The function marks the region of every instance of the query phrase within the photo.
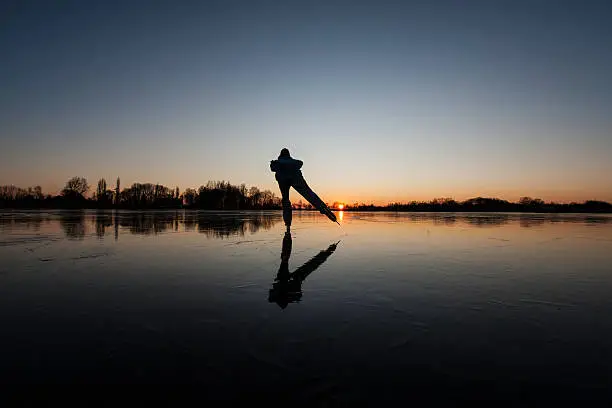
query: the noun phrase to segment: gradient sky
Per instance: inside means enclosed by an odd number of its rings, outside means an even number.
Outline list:
[[[93,185],[103,176],[111,185],[119,175],[125,188],[134,181],[195,188],[209,180],[224,180],[267,188],[280,194],[268,164],[284,146],[305,162],[302,173],[325,201],[373,201],[377,203],[449,197],[493,196],[516,201],[523,194],[556,201],[612,200],[612,4],[608,1],[332,1],[38,1],[16,0],[0,4],[0,184],[41,185],[45,191],[57,192],[72,175],[85,176]]]

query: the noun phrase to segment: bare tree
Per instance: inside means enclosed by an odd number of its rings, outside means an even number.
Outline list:
[[[38,200],[42,200],[44,197],[41,186],[38,185],[34,187],[34,198]]]
[[[251,205],[254,207],[258,207],[261,205],[261,201],[262,195],[260,189],[255,186],[251,186],[248,192],[249,201],[250,200],[251,201]]]
[[[536,198],[535,199],[527,196],[528,197],[521,197],[519,201],[519,204],[523,206],[532,207],[539,207],[544,205],[544,201],[542,199]]]
[[[89,190],[89,186],[86,179],[82,177],[74,177],[67,181],[65,187],[62,191],[63,196],[81,196]]]

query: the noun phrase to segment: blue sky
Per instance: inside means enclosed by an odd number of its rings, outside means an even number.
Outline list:
[[[303,172],[312,187],[327,201],[389,201],[451,197],[496,196],[516,201],[522,194],[562,201],[597,199],[612,201],[612,46],[612,6],[603,1],[403,1],[229,1],[209,2],[177,1],[14,1],[2,4],[0,84],[0,184],[41,185],[46,190],[60,189],[69,177],[81,174],[93,184],[103,176],[110,182],[120,175],[124,186],[136,181],[195,188],[209,180],[227,180],[279,191],[267,164],[284,146],[305,162]]]

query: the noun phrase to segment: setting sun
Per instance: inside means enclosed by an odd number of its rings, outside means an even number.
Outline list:
[[[339,204],[338,207],[339,210],[343,210],[344,206],[343,204]]]

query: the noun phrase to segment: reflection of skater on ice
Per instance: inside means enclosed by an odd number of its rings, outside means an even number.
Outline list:
[[[332,212],[330,208],[321,200],[307,184],[302,175],[301,168],[303,164],[302,160],[297,160],[291,157],[288,149],[282,148],[278,159],[270,161],[270,169],[277,174],[275,176],[278,183],[282,196],[283,218],[288,231],[290,229],[292,218],[292,214],[291,203],[289,199],[289,190],[292,187],[299,193],[312,205],[331,220],[337,222],[336,216]]]
[[[289,303],[298,302],[302,296],[301,286],[303,281],[322,264],[327,260],[327,259],[335,250],[340,241],[330,245],[327,249],[321,251],[307,262],[292,273],[289,272],[289,259],[291,254],[292,244],[292,238],[290,233],[286,232],[283,239],[281,257],[281,262],[273,287],[269,291],[269,302],[274,302],[284,309]]]

